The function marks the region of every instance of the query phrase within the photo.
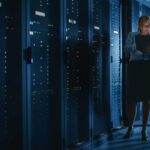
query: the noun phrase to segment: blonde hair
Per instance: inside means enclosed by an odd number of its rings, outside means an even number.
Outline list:
[[[140,29],[143,25],[144,23],[150,25],[150,17],[148,16],[141,16],[138,21],[138,31],[140,31]]]

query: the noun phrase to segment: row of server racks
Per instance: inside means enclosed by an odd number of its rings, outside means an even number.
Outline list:
[[[135,9],[129,9],[132,16],[132,22],[137,21],[138,14],[144,6],[137,1],[107,0],[89,0],[85,1],[81,0],[16,0],[12,1],[8,0],[0,0],[0,63],[0,124],[0,145],[2,150],[8,150],[12,149],[19,150],[71,150],[84,145],[87,149],[91,150],[95,140],[99,140],[104,133],[111,134],[111,129],[119,127],[123,125],[123,116],[126,111],[122,107],[126,103],[122,98],[122,92],[124,88],[122,85],[122,54],[123,46],[122,33],[126,34],[131,29],[131,25],[127,25],[128,29],[123,31],[122,27],[122,23],[127,17],[122,11],[128,9],[128,4]],[[144,14],[149,13],[149,9],[144,7]]]

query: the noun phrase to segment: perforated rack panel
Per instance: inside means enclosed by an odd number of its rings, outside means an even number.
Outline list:
[[[120,62],[121,54],[121,47],[120,26],[120,19],[121,15],[120,8],[120,1],[116,0],[111,0],[110,3],[110,41],[110,95],[111,95],[110,99],[111,117],[112,125],[113,127],[117,127],[120,126],[121,122],[120,117],[121,119],[121,99],[122,101],[121,94],[121,80],[120,76],[121,72],[120,68],[121,66]]]

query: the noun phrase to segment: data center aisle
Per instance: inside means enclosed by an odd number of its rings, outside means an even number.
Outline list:
[[[123,135],[124,135],[127,129],[122,129],[113,133],[114,137],[114,139],[110,141],[106,142],[105,142],[98,147],[92,150],[146,150],[150,149],[150,127],[146,128],[148,129],[149,140],[146,142],[142,142],[141,139],[141,127],[135,127],[134,129],[134,133],[132,137],[130,139],[126,140],[123,139]]]

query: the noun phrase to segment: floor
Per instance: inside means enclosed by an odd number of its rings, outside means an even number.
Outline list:
[[[122,129],[118,131],[113,133],[113,135],[114,139],[110,141],[108,141],[104,143],[100,146],[92,150],[149,150],[150,148],[150,130],[148,126],[147,130],[148,129],[149,140],[146,142],[142,142],[141,139],[141,127],[135,127],[134,130],[133,136],[129,139],[125,140],[123,139],[123,135],[124,135],[127,129]]]

